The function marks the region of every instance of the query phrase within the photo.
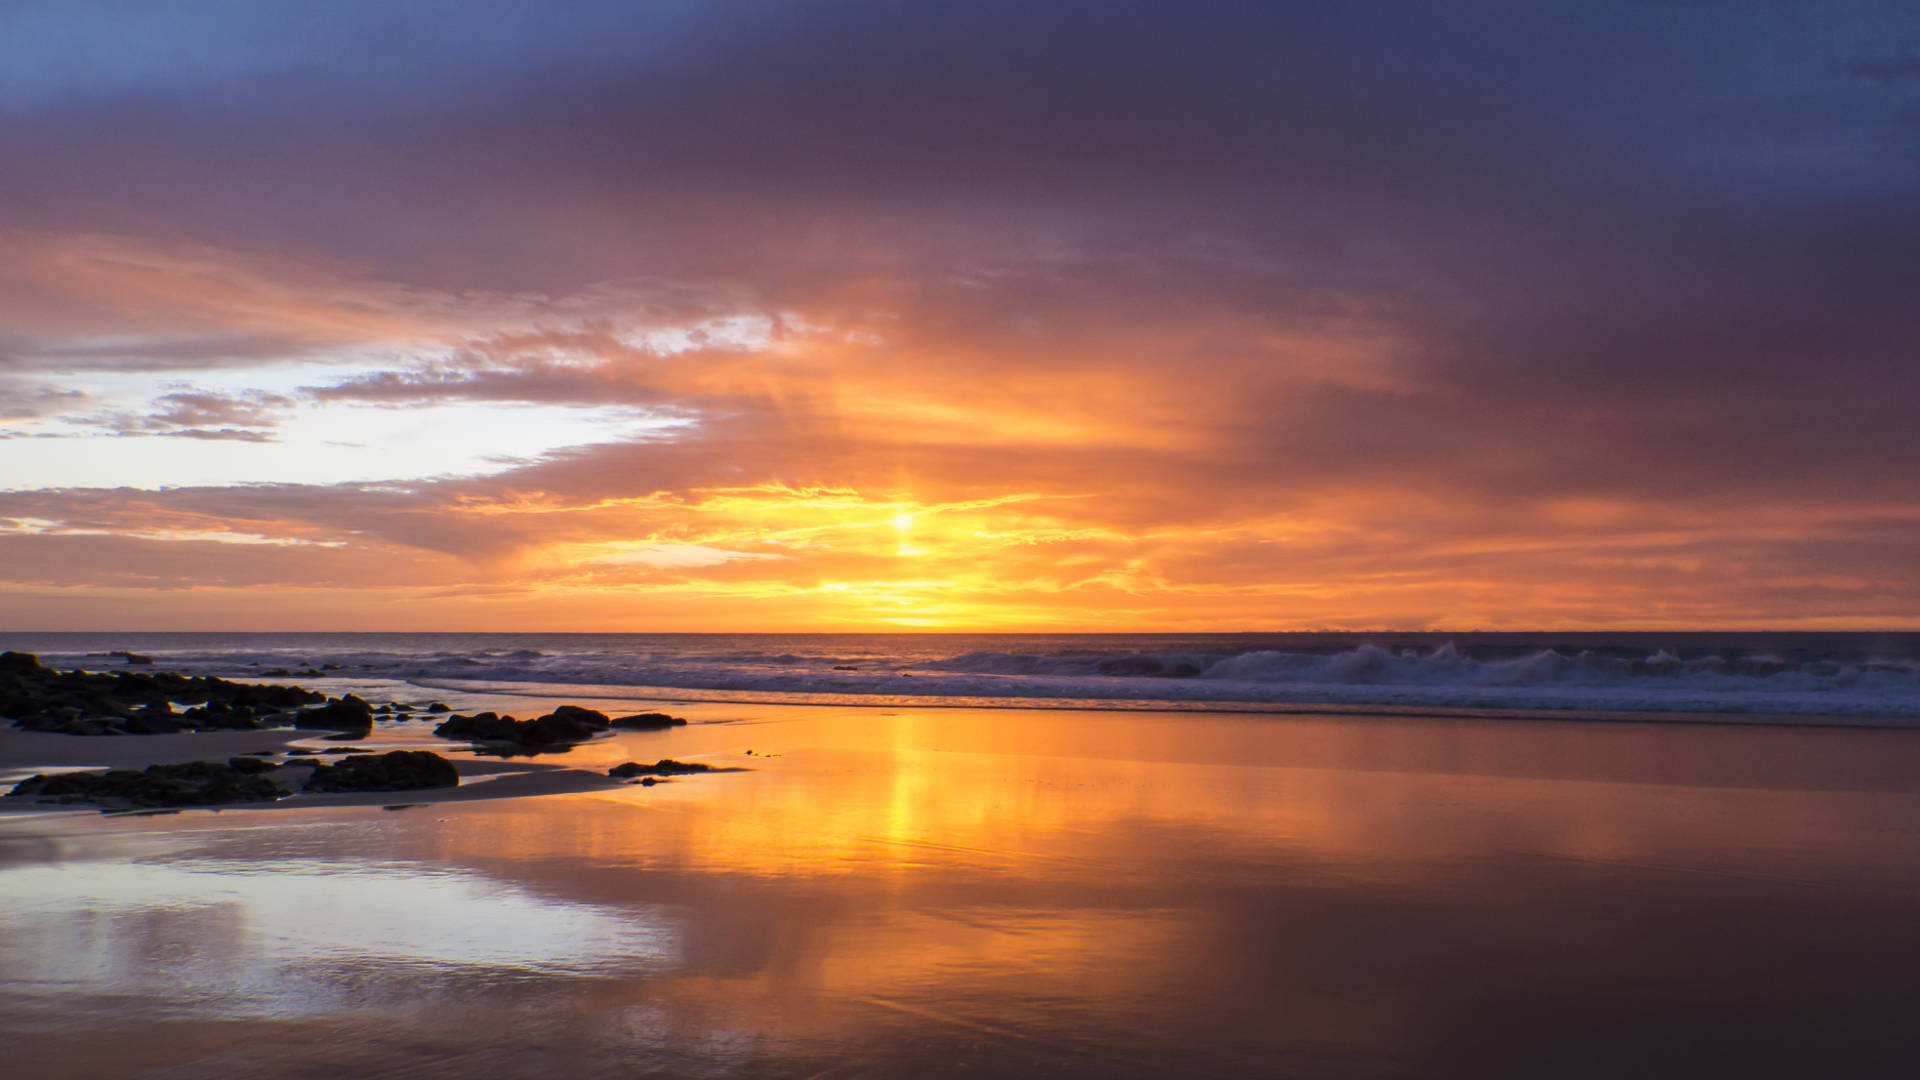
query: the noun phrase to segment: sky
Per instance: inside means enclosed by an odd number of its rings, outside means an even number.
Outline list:
[[[1920,5],[1889,2],[1017,3],[782,2],[514,3],[19,0],[0,4],[0,629],[689,631],[1920,628]]]

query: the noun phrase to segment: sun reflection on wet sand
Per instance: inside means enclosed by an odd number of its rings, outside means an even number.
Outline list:
[[[360,1068],[377,1052],[415,1070],[452,1060],[479,1076],[543,1071],[886,1075],[1147,1074],[1177,1063],[1184,1074],[1465,1075],[1518,1067],[1592,1076],[1651,1059],[1790,1062],[1814,1052],[1865,1067],[1913,1055],[1873,975],[1920,958],[1908,905],[1920,875],[1920,738],[1904,733],[1348,718],[1168,716],[981,710],[852,710],[711,706],[686,729],[607,740],[567,756],[583,766],[674,755],[743,770],[589,794],[427,806],[401,813],[335,807],[120,821],[63,816],[0,826],[0,1026],[36,1060],[88,1061],[89,1040],[136,1027],[195,1062],[207,1040],[189,1035],[246,1015],[302,1024],[258,1029],[251,1057],[223,1051],[229,1071],[266,1075],[289,1047],[334,1071]],[[1630,1022],[1644,1039],[1608,1042],[1606,1033]]]

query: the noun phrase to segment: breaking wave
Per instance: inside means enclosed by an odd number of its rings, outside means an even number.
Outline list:
[[[1271,704],[1920,718],[1920,635],[1732,635],[1662,644],[1655,635],[1594,635],[1592,641],[1492,635],[1408,635],[1356,641],[1354,635],[1133,636],[709,635],[179,635],[35,635],[49,662],[105,667],[123,663],[104,649],[135,649],[179,670],[238,676],[377,678],[456,686],[499,683],[623,687],[754,695],[763,700],[914,701],[951,704],[1072,702],[1083,707],[1174,708]]]

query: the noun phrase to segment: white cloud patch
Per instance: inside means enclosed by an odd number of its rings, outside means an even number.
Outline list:
[[[122,538],[168,542],[205,542],[254,546],[308,547],[346,547],[348,542],[340,540],[324,541],[288,536],[272,536],[256,533],[207,529],[114,529],[86,526],[77,526],[58,521],[38,518],[0,518],[0,535],[73,536],[113,536]]]
[[[647,543],[629,546],[621,550],[588,560],[592,565],[626,566],[642,566],[659,569],[689,569],[709,567],[736,561],[786,559],[785,555],[736,551],[696,544]]]

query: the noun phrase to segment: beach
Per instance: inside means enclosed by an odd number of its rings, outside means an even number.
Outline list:
[[[449,791],[298,797],[270,805],[128,817],[62,808],[0,814],[0,1031],[24,1076],[445,1076],[1451,1076],[1730,1072],[1885,1076],[1920,1065],[1903,1009],[1920,946],[1910,900],[1920,889],[1920,736],[1910,731],[1451,717],[839,706],[599,698],[595,708],[667,708],[692,722],[663,732],[616,732],[561,754],[500,762],[433,738],[424,722],[382,724],[358,746],[437,749],[460,764],[463,784]],[[667,758],[733,769],[640,786],[607,780],[610,765]],[[540,696],[482,693],[449,702],[530,716],[571,699],[560,687]],[[226,734],[91,739],[1,731],[17,762],[21,737],[64,740],[76,765],[99,745],[230,737]]]
[[[7,1080],[628,1080],[1492,1080],[1920,1077],[1920,438],[1920,3],[1062,3],[5,0],[0,6],[0,1070]]]

